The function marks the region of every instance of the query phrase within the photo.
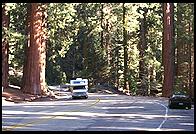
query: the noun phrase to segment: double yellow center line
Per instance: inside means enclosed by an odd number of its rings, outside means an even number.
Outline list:
[[[47,121],[48,120],[61,116],[65,116],[67,114],[65,113],[66,114],[56,115],[52,115],[51,117],[43,119],[44,118],[40,119],[30,122],[28,122],[24,124],[15,124],[17,125],[10,126],[6,128],[2,128],[2,131],[10,131],[16,128],[20,128],[30,126],[34,124],[36,124]],[[89,105],[82,109],[78,109],[69,111],[63,111],[66,112],[80,112],[84,110],[88,109],[88,108],[93,106],[100,102],[100,98],[97,98],[95,102]]]

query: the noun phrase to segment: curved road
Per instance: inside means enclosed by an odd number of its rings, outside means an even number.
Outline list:
[[[122,95],[112,94],[107,94],[89,93],[89,97],[86,101],[85,99],[72,100],[69,92],[67,96],[63,96],[57,101],[31,102],[15,104],[16,103],[8,102],[2,100],[2,127],[3,131],[194,131],[194,106],[191,110],[177,109],[168,109],[167,106],[168,100],[164,98],[146,97],[138,97]]]

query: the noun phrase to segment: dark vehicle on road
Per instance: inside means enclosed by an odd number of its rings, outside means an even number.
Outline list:
[[[191,109],[191,106],[192,102],[190,97],[184,93],[180,92],[178,92],[174,93],[169,99],[169,103],[168,106],[170,109],[177,108],[182,108]]]

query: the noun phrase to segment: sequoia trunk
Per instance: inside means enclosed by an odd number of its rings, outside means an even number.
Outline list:
[[[173,88],[174,74],[174,47],[173,49],[174,44],[173,35],[174,35],[173,31],[173,16],[174,4],[172,3],[164,3],[163,6],[163,59],[164,73],[163,90],[163,96],[165,97],[169,97],[172,93]]]
[[[45,41],[46,37],[45,30],[45,16],[46,18],[45,9],[45,4],[33,3],[32,4],[28,6],[30,11],[29,15],[31,16],[28,18],[27,19],[29,23],[26,24],[30,24],[29,26],[27,25],[30,31],[30,41],[28,44],[26,51],[26,58],[27,58],[25,62],[26,62],[24,67],[23,82],[22,91],[26,93],[35,94],[36,94],[40,95],[45,93],[46,92],[45,83],[45,60],[46,56],[45,49],[46,45]],[[30,20],[30,21],[28,20],[29,18]]]

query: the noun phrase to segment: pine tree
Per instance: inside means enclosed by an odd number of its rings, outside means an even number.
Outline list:
[[[146,15],[148,11],[148,9],[146,8],[141,9],[143,12],[143,18],[140,18],[140,24],[141,22],[140,29],[140,36],[139,49],[140,53],[139,54],[140,58],[139,65],[139,76],[141,83],[140,87],[143,95],[147,95],[148,88],[147,85],[147,79],[146,81],[148,74],[148,69],[146,63],[146,58],[144,57],[147,57],[146,48],[147,50],[147,37],[146,39],[147,32]]]
[[[127,63],[128,59],[127,46],[127,37],[126,24],[125,20],[126,16],[126,9],[124,3],[123,4],[123,40],[124,54],[124,90],[128,93],[129,93],[129,89],[128,76],[128,67]]]
[[[9,84],[8,83],[8,71],[9,65],[8,65],[9,49],[8,35],[9,21],[9,15],[7,10],[6,9],[6,3],[3,3],[2,6],[2,25],[3,29],[2,42],[2,87],[7,88]]]

